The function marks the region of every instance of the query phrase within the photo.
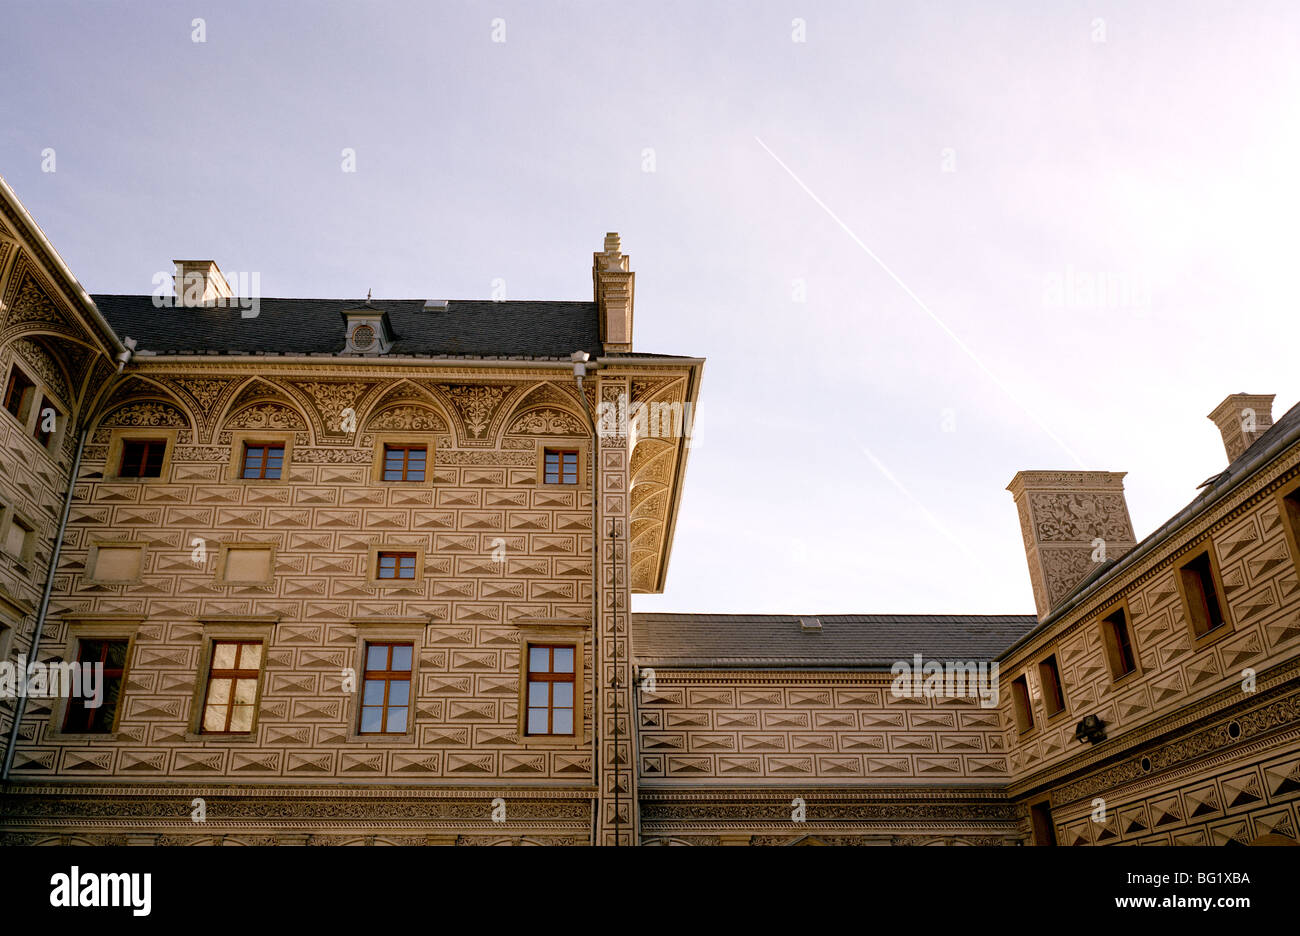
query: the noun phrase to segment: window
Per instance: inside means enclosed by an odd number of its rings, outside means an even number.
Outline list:
[[[1113,681],[1117,681],[1133,672],[1137,669],[1136,659],[1131,640],[1129,625],[1124,607],[1120,607],[1104,618],[1101,623],[1102,637]]]
[[[1287,488],[1279,493],[1279,505],[1281,515],[1285,522],[1286,530],[1291,547],[1293,560],[1297,570],[1300,571],[1300,479],[1298,479]]]
[[[574,735],[575,647],[569,646],[529,645],[528,650],[527,714],[526,734],[531,735]]]
[[[245,443],[241,473],[240,477],[244,479],[280,479],[284,460],[284,445],[280,443]]]
[[[1034,841],[1035,846],[1053,846],[1057,844],[1054,825],[1049,802],[1045,800],[1031,805],[1030,810],[1033,829]]]
[[[63,731],[71,733],[106,734],[113,731],[120,698],[128,646],[126,639],[84,639],[79,642],[77,663],[102,666],[102,674],[94,681],[102,689],[99,698],[86,698],[82,695],[69,697]]]
[[[38,409],[36,422],[33,431],[33,436],[41,446],[48,448],[57,428],[58,410],[52,405],[48,399],[42,396]]]
[[[5,533],[4,546],[5,551],[21,562],[26,562],[30,559],[33,543],[34,528],[24,520],[11,513]]]
[[[378,552],[378,579],[404,579],[413,580],[416,576],[416,554],[412,552]]]
[[[251,732],[254,720],[263,651],[262,641],[214,641],[201,726],[202,734],[246,734]]]
[[[578,484],[578,459],[579,453],[575,450],[566,450],[546,449],[544,455],[544,484]]]
[[[1011,682],[1013,701],[1018,729],[1021,734],[1029,731],[1035,726],[1026,677],[1022,675]]]
[[[384,445],[383,481],[424,481],[427,458],[427,448],[423,446]]]
[[[1065,710],[1066,705],[1057,662],[1055,655],[1051,655],[1039,663],[1039,672],[1045,706],[1049,717],[1059,714]]]
[[[122,456],[118,476],[123,478],[132,477],[147,478],[160,476],[167,444],[165,440],[143,440],[129,439],[122,442]]]
[[[35,393],[35,384],[15,365],[11,370],[4,399],[4,408],[21,421],[25,422],[30,410],[30,406]]]
[[[1179,576],[1188,618],[1193,634],[1197,638],[1204,637],[1224,626],[1227,622],[1222,610],[1222,603],[1214,573],[1210,552],[1207,548],[1179,568]]]
[[[364,675],[360,727],[359,732],[365,734],[403,734],[407,731],[412,673],[413,644],[407,643],[368,643],[366,647],[366,665]]]

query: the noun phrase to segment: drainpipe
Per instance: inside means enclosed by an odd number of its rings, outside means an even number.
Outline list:
[[[592,804],[591,845],[598,845],[600,797],[600,774],[599,743],[600,715],[599,596],[600,576],[598,530],[599,437],[596,424],[584,391],[584,378],[587,372],[588,352],[574,351],[571,356],[579,397],[591,431],[592,449],[590,477],[591,490],[592,598],[592,676],[590,681],[593,697],[592,754],[592,778],[596,791]]]
[[[135,342],[128,338],[123,349],[117,356],[118,365],[115,377],[106,382],[98,397],[94,399],[78,432],[77,442],[67,490],[65,494],[58,527],[54,537],[44,589],[36,614],[35,630],[29,651],[31,663],[38,661],[41,641],[73,498],[85,445],[101,404],[108,399],[109,391],[120,383],[125,366],[131,360]],[[24,693],[15,699],[14,717],[0,775],[0,782],[8,783],[17,745],[21,721],[25,712],[27,698]]]

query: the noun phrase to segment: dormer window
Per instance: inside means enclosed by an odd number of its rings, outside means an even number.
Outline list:
[[[346,337],[345,352],[357,354],[373,355],[384,354],[390,349],[395,338],[386,312],[373,306],[368,301],[364,305],[342,311],[346,324]]]

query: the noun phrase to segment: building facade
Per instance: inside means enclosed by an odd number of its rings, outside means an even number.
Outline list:
[[[663,591],[704,361],[633,350],[634,274],[615,234],[594,254],[592,302],[364,301],[237,297],[212,261],[176,261],[175,295],[88,296],[8,187],[0,187],[0,363],[6,383],[0,499],[0,656],[24,688],[0,686],[0,842],[12,844],[1070,844],[1295,841],[1300,774],[1300,653],[1300,409],[1270,424],[1271,398],[1231,396],[1216,412],[1232,462],[1181,515],[1138,544],[1114,473],[1023,472],[1013,481],[1039,614],[998,616],[631,615],[631,594]],[[76,678],[76,692],[51,692],[51,682]]]

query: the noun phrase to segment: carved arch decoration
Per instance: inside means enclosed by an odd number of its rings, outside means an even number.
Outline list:
[[[364,419],[364,431],[369,434],[378,431],[393,431],[449,433],[451,421],[440,404],[430,392],[409,380],[402,380],[387,389],[370,408]],[[373,444],[373,437],[362,438],[363,448]],[[438,440],[440,444],[450,444],[450,438]]]
[[[590,437],[591,430],[575,387],[570,387],[552,382],[543,382],[535,385],[518,400],[504,421],[506,436],[549,436]],[[525,440],[507,439],[507,447],[531,448],[534,443]]]
[[[113,393],[104,406],[95,428],[93,439],[94,444],[107,443],[112,428],[175,428],[181,430],[177,438],[178,444],[189,444],[192,440],[192,432],[195,422],[191,413],[173,393],[162,385],[139,375],[133,375],[125,380]]]
[[[689,416],[683,415],[685,378],[658,380],[633,380],[633,403],[640,403],[645,418],[632,420],[629,430],[636,432],[636,440],[629,457],[629,529],[628,533],[630,585],[633,592],[653,592],[657,587],[661,572],[677,464]]]
[[[308,426],[307,419],[303,414],[304,407],[281,387],[260,377],[255,377],[243,383],[232,395],[219,424],[216,440],[217,444],[230,444],[235,430],[286,430],[295,432],[295,442],[309,445],[310,437],[306,432]]]

